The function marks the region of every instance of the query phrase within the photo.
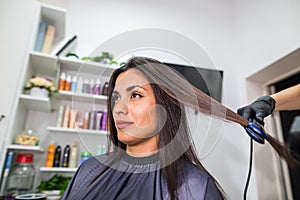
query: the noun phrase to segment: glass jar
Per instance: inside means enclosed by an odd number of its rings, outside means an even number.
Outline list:
[[[20,194],[27,194],[32,192],[35,174],[35,170],[33,164],[33,154],[27,153],[22,153],[18,155],[16,164],[10,171],[8,175],[8,177],[6,185],[6,195],[10,195],[14,196]]]
[[[37,146],[39,142],[39,139],[37,135],[34,131],[29,129],[29,130],[23,132],[18,135],[17,136],[15,139],[15,143],[20,145]]]

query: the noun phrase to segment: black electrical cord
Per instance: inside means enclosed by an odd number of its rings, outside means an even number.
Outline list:
[[[243,194],[244,198],[242,199],[246,200],[247,198],[247,192],[251,176],[252,168],[253,152],[253,139],[250,139],[250,153],[249,168],[247,177],[246,184],[244,190],[244,196]]]

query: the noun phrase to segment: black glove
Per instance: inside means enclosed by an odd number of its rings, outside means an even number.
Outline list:
[[[249,121],[255,123],[257,123],[263,126],[264,126],[264,121],[263,123],[264,118],[271,114],[273,111],[275,107],[275,101],[272,97],[268,96],[262,96],[255,101],[249,105],[238,109],[238,113]]]

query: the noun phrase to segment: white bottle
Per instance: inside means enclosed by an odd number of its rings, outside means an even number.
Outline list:
[[[83,87],[83,81],[82,77],[79,77],[77,82],[76,91],[78,93],[82,93]]]
[[[87,93],[88,95],[90,86],[89,84],[89,80],[86,78],[85,77],[83,84],[82,92],[85,93]]]
[[[69,167],[72,168],[76,168],[78,165],[78,151],[79,153],[78,146],[78,142],[76,141],[74,141],[72,146],[71,148],[69,160]]]
[[[73,76],[71,83],[70,91],[73,92],[77,91],[76,90],[77,81],[77,77],[75,76]]]
[[[64,106],[62,105],[59,106],[58,115],[57,122],[56,126],[58,127],[62,127],[63,123],[64,111]]]

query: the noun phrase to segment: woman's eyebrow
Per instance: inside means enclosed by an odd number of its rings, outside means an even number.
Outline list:
[[[130,85],[127,89],[126,87],[126,91],[128,91],[128,92],[132,90],[137,87],[142,89],[145,90],[147,90],[145,88],[139,85],[135,85],[131,86]]]
[[[111,93],[114,94],[119,94],[119,92],[115,90]]]

